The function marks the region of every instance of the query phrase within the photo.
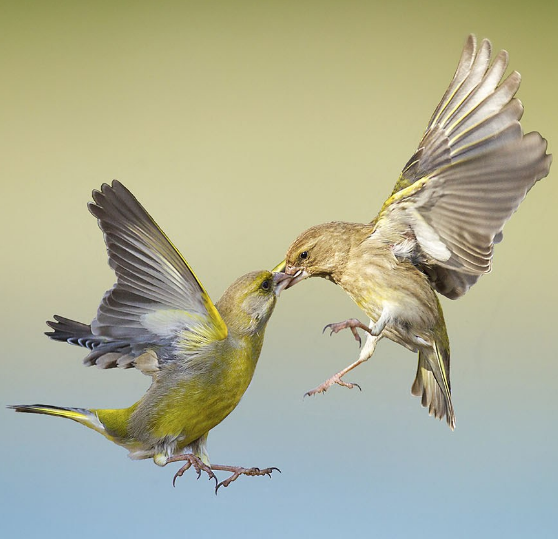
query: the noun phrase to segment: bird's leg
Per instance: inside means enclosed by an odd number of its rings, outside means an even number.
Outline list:
[[[261,476],[266,475],[270,477],[273,471],[281,472],[278,468],[274,467],[264,468],[266,469],[260,469],[256,467],[250,468],[246,468],[235,466],[219,465],[215,464],[211,466],[211,469],[219,471],[227,471],[233,473],[228,478],[216,485],[215,491],[216,495],[218,490],[221,486],[226,487],[242,475],[253,476]]]
[[[357,330],[359,328],[369,332],[369,327],[364,324],[357,319],[353,318],[341,322],[335,323],[331,323],[325,326],[322,332],[323,334],[328,328],[330,331],[330,336],[344,329],[350,328],[353,335],[355,339],[359,344],[359,348],[362,345],[361,338]]]
[[[329,329],[331,335],[345,329],[350,328],[353,335],[361,347],[361,339],[356,328],[359,328],[365,331],[372,336],[379,336],[386,326],[390,318],[388,309],[383,308],[381,316],[374,324],[371,319],[369,327],[367,326],[355,318],[349,319],[341,322],[328,324],[324,327],[323,332]]]
[[[217,486],[218,481],[210,466],[206,464],[198,457],[191,453],[186,453],[184,454],[177,455],[167,458],[166,464],[179,461],[186,461],[186,464],[178,470],[173,479],[173,486],[175,486],[176,479],[184,474],[192,465],[197,473],[197,479],[200,478],[202,471],[207,473],[209,480],[214,479]]]
[[[380,336],[382,332],[385,328],[387,324],[390,319],[390,313],[387,308],[383,308],[381,315],[375,323],[370,322],[370,326],[367,330],[371,336]]]
[[[341,379],[347,373],[362,363],[368,360],[372,356],[378,341],[381,337],[379,336],[368,335],[367,339],[358,359],[358,360],[336,374],[314,389],[307,392],[304,396],[310,396],[327,391],[333,384],[337,384],[349,388],[357,387],[361,389],[358,384],[346,382]]]

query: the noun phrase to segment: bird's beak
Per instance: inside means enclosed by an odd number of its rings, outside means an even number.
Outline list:
[[[291,280],[285,288],[290,288],[299,282],[309,277],[311,275],[304,269],[299,269],[295,267],[291,266],[286,266],[285,271],[286,274],[291,276],[292,278]]]
[[[271,270],[272,273],[281,272],[285,272],[286,262],[286,260],[284,260],[281,262],[275,267]]]
[[[273,281],[275,286],[274,289],[275,295],[278,297],[283,290],[288,287],[293,278],[294,277],[283,272],[279,272],[273,271]]]

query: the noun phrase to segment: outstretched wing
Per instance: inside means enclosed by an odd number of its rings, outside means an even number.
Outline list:
[[[485,273],[490,272],[494,245],[502,240],[502,227],[516,210],[534,183],[548,174],[552,156],[546,154],[547,142],[535,131],[524,136],[519,121],[523,112],[522,103],[514,97],[520,85],[520,74],[513,72],[501,82],[508,63],[508,52],[500,51],[490,66],[491,44],[485,38],[477,51],[475,38],[471,34],[466,43],[454,77],[431,119],[418,149],[405,167],[392,193],[375,221],[375,231],[392,239],[398,236],[405,242],[407,252],[409,239],[415,242],[413,260],[423,269],[439,292],[451,298],[461,297]]]
[[[96,337],[98,342],[85,362],[94,363],[106,353],[111,353],[110,361],[100,360],[102,367],[113,367],[123,363],[119,353],[135,359],[141,356],[145,359],[145,352],[154,350],[160,363],[172,359],[164,353],[163,347],[171,343],[180,335],[182,345],[194,350],[210,342],[223,339],[227,336],[227,327],[205,290],[183,257],[135,197],[116,179],[111,186],[103,184],[100,191],[93,191],[93,202],[88,204],[90,211],[98,220],[99,226],[104,234],[110,265],[116,273],[117,281],[113,288],[105,294],[99,306],[96,318],[91,322],[91,334]],[[121,347],[115,347],[115,343],[120,343]]]

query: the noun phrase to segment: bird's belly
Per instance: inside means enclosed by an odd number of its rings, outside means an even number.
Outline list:
[[[167,399],[168,403],[163,410],[159,410],[157,424],[155,431],[156,436],[162,438],[169,436],[175,438],[179,449],[187,446],[208,432],[226,418],[236,407],[251,381],[253,370],[243,362],[235,362],[234,364],[210,373],[196,376],[178,383]]]
[[[434,291],[427,281],[425,276],[416,269],[396,265],[388,270],[373,266],[365,267],[357,278],[348,283],[342,283],[343,287],[355,302],[370,318],[374,322],[378,321],[382,315],[387,315],[388,319],[383,335],[390,339],[403,345],[412,350],[416,350],[418,345],[428,338],[439,320],[438,301]]]

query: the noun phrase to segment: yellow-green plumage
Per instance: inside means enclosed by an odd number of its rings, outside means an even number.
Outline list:
[[[224,339],[209,346],[196,361],[203,362],[204,368],[194,372],[185,372],[181,363],[173,363],[162,371],[144,397],[130,408],[118,410],[93,410],[104,425],[111,440],[131,449],[131,456],[145,457],[145,453],[150,445],[155,445],[161,440],[175,440],[175,447],[172,454],[179,452],[206,434],[233,411],[251,382],[263,343],[264,329],[242,335],[237,335],[237,329],[242,325],[239,321],[245,318],[245,326],[249,327],[251,319],[240,311],[234,316],[235,306],[240,305],[248,292],[258,292],[248,289],[244,291],[237,286],[234,294],[225,294],[221,301],[216,304],[217,310],[222,306],[223,311],[233,317],[232,328]],[[254,287],[263,278],[271,278],[270,272],[256,272],[243,279],[245,285]],[[222,318],[227,324],[227,316]]]
[[[99,432],[112,441],[128,449],[132,458],[153,458],[158,465],[165,465],[169,458],[190,452],[207,464],[206,442],[208,433],[234,410],[251,382],[262,347],[266,325],[274,309],[278,295],[289,279],[282,274],[256,270],[237,279],[214,305],[184,259],[131,193],[115,180],[111,186],[103,185],[102,191],[93,193],[95,203],[89,206],[104,233],[110,264],[117,273],[117,283],[103,298],[96,317],[90,326],[57,316],[49,325],[55,330],[48,334],[51,338],[86,347],[91,350],[84,363],[104,368],[119,367],[135,367],[152,378],[152,385],[140,400],[127,409],[101,409],[65,408],[43,405],[12,406],[16,411],[51,415],[71,419]]]

